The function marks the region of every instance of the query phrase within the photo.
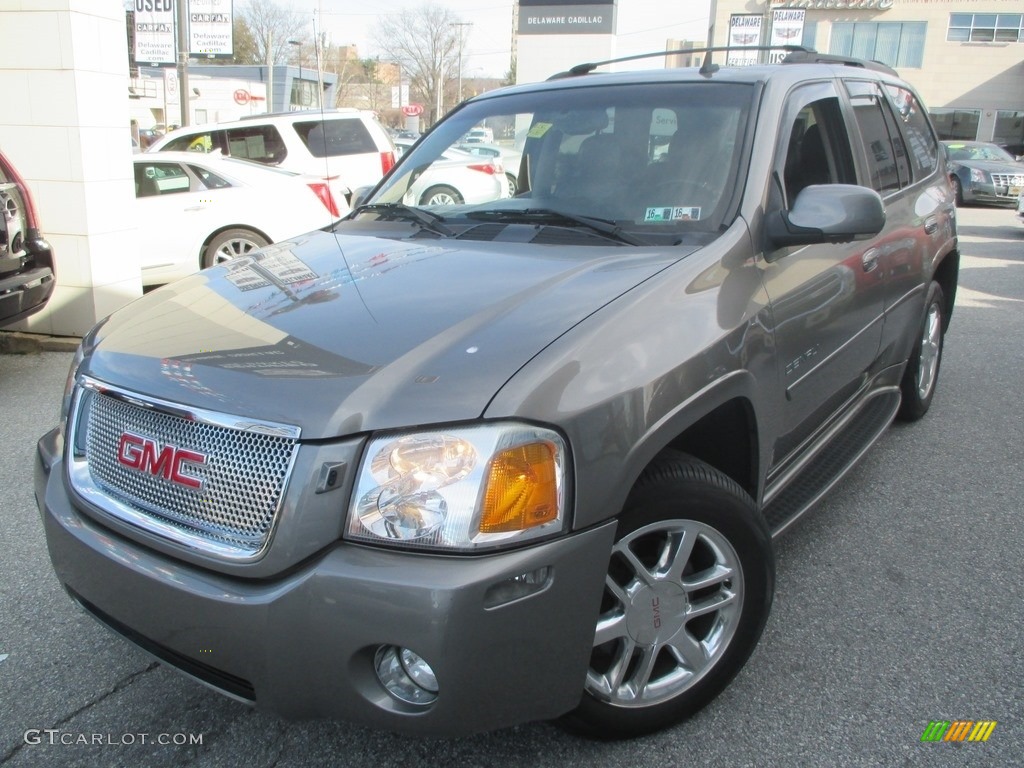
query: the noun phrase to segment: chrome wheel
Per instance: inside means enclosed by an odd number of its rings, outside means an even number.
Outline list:
[[[454,189],[444,185],[430,188],[424,194],[419,204],[429,206],[449,206],[462,204],[463,200],[460,194]]]
[[[243,228],[237,228],[224,231],[211,240],[202,255],[201,266],[207,268],[248,254],[269,244],[269,241],[257,232]]]
[[[250,239],[244,238],[234,238],[224,242],[213,253],[212,264],[218,264],[231,259],[246,255],[260,247],[257,243]]]
[[[942,317],[940,308],[937,302],[933,302],[929,307],[921,340],[919,360],[916,380],[918,396],[923,400],[928,398],[931,393],[937,378],[942,342]]]
[[[666,520],[647,525],[620,539],[613,550],[585,688],[595,698],[621,707],[646,707],[671,699],[694,685],[717,663],[737,631],[743,606],[744,586],[740,559],[730,541],[712,526],[693,520]]]

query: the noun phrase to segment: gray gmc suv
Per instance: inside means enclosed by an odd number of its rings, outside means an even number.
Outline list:
[[[830,489],[895,419],[918,420],[932,403],[959,273],[954,201],[939,143],[914,89],[883,66],[793,50],[781,64],[719,69],[709,57],[699,69],[600,73],[587,64],[543,83],[499,90],[468,100],[431,129],[345,220],[154,291],[100,323],[84,340],[70,372],[59,426],[38,441],[36,491],[55,572],[71,596],[92,615],[159,659],[237,699],[288,718],[335,717],[396,731],[453,736],[544,718],[599,737],[628,737],[671,725],[708,703],[744,665],[759,640],[774,596],[773,540]],[[515,195],[481,203],[420,207],[408,192],[423,173],[444,173],[441,154],[480,124],[522,152]]]

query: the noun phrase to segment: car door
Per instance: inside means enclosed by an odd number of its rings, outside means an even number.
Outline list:
[[[879,353],[883,325],[884,295],[883,279],[872,240],[862,240],[846,243],[797,246],[776,249],[766,246],[763,280],[769,298],[781,385],[775,397],[778,439],[773,448],[773,464],[778,466],[864,385]],[[769,209],[788,208],[807,187],[819,184],[858,182],[840,95],[833,80],[804,85],[792,91],[785,105],[775,155],[774,183],[769,198]]]
[[[186,169],[182,163],[147,159],[135,162],[136,212],[140,245],[140,265],[143,271],[143,283],[147,283],[147,273],[161,275],[181,269],[186,274],[199,268],[200,248],[204,240],[217,226],[218,210],[211,199],[211,191]]]

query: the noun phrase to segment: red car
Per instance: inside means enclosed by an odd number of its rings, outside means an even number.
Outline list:
[[[35,206],[25,182],[0,150],[0,326],[6,326],[22,319],[43,308],[53,292],[55,284],[54,261],[51,246],[40,234]]]

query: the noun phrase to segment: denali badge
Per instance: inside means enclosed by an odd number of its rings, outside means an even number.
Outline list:
[[[201,465],[206,463],[207,455],[170,445],[161,446],[155,440],[125,432],[119,440],[117,460],[123,465],[163,478],[179,485],[194,489],[202,489],[203,479],[186,473],[183,464],[187,462],[192,464]]]

